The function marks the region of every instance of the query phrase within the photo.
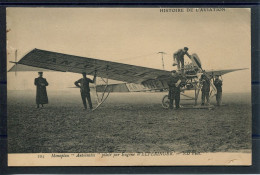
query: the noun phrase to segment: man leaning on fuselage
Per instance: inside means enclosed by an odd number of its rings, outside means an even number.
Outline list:
[[[184,49],[180,49],[173,54],[174,61],[174,63],[176,59],[177,63],[178,70],[181,70],[183,74],[184,72],[184,55],[187,55],[191,60],[191,57],[188,52],[188,48],[186,47],[182,48]],[[181,63],[181,67],[180,65]]]

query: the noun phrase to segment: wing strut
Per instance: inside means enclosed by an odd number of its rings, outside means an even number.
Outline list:
[[[92,111],[96,110],[99,106],[103,104],[103,103],[108,97],[111,91],[111,88],[108,88],[108,73],[105,79],[102,77],[100,77],[105,84],[105,87],[102,94],[101,99],[99,96],[96,88],[97,84],[96,86],[96,81],[94,82],[94,86],[96,93],[97,105]]]

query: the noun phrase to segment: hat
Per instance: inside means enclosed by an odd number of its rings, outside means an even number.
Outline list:
[[[82,72],[83,75],[86,75],[86,72]]]
[[[38,72],[38,74],[43,74],[43,72]]]
[[[188,47],[183,47],[185,48],[183,49],[188,51]]]
[[[172,70],[171,73],[176,73],[176,70]]]

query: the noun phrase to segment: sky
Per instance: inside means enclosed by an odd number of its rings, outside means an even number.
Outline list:
[[[153,68],[162,69],[162,64],[161,55],[156,53],[162,51],[167,53],[164,57],[165,70],[172,70],[172,54],[179,49],[185,47],[189,47],[189,54],[196,53],[200,58],[204,70],[219,69],[250,68],[246,70],[230,73],[223,76],[223,92],[251,92],[251,38],[250,9],[230,9],[226,8],[224,11],[198,12],[194,8],[192,12],[187,12],[187,9],[183,8],[183,12],[160,12],[160,8],[7,8],[7,46],[8,58],[7,69],[11,68],[12,64],[8,61],[15,61],[15,49],[18,53],[17,60],[21,59],[25,54],[35,48],[68,54],[99,59]],[[72,87],[75,81],[82,77],[80,74],[55,72],[45,72],[44,76],[49,83],[48,90],[64,90]],[[34,79],[38,76],[36,72],[18,72],[16,76],[14,72],[8,72],[8,90],[35,90]],[[188,61],[187,57],[184,61]]]

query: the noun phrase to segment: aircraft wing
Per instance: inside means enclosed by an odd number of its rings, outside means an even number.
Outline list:
[[[97,76],[106,78],[107,77],[110,79],[127,82],[128,83],[140,83],[144,81],[157,78],[163,76],[170,76],[170,71],[163,70],[144,67],[108,61],[91,58],[70,55],[38,49],[33,49],[20,60],[19,60],[17,64],[12,67],[9,71],[11,72],[18,71],[35,71],[35,68],[39,68],[39,70],[45,69],[50,70],[65,72],[69,72],[80,73],[85,72],[89,75],[94,75],[95,71],[97,71]],[[24,66],[18,66],[22,64]]]
[[[242,68],[240,69],[233,69],[219,70],[206,70],[205,72],[209,75],[214,76],[219,75],[219,76],[232,72],[242,70],[249,69],[247,68]]]
[[[96,88],[97,92],[104,92],[106,88],[106,91],[113,92],[142,92],[151,91],[160,90],[164,88],[162,87],[147,87],[141,84],[129,83],[119,83],[117,84],[110,84],[106,87],[106,85],[97,85]]]

